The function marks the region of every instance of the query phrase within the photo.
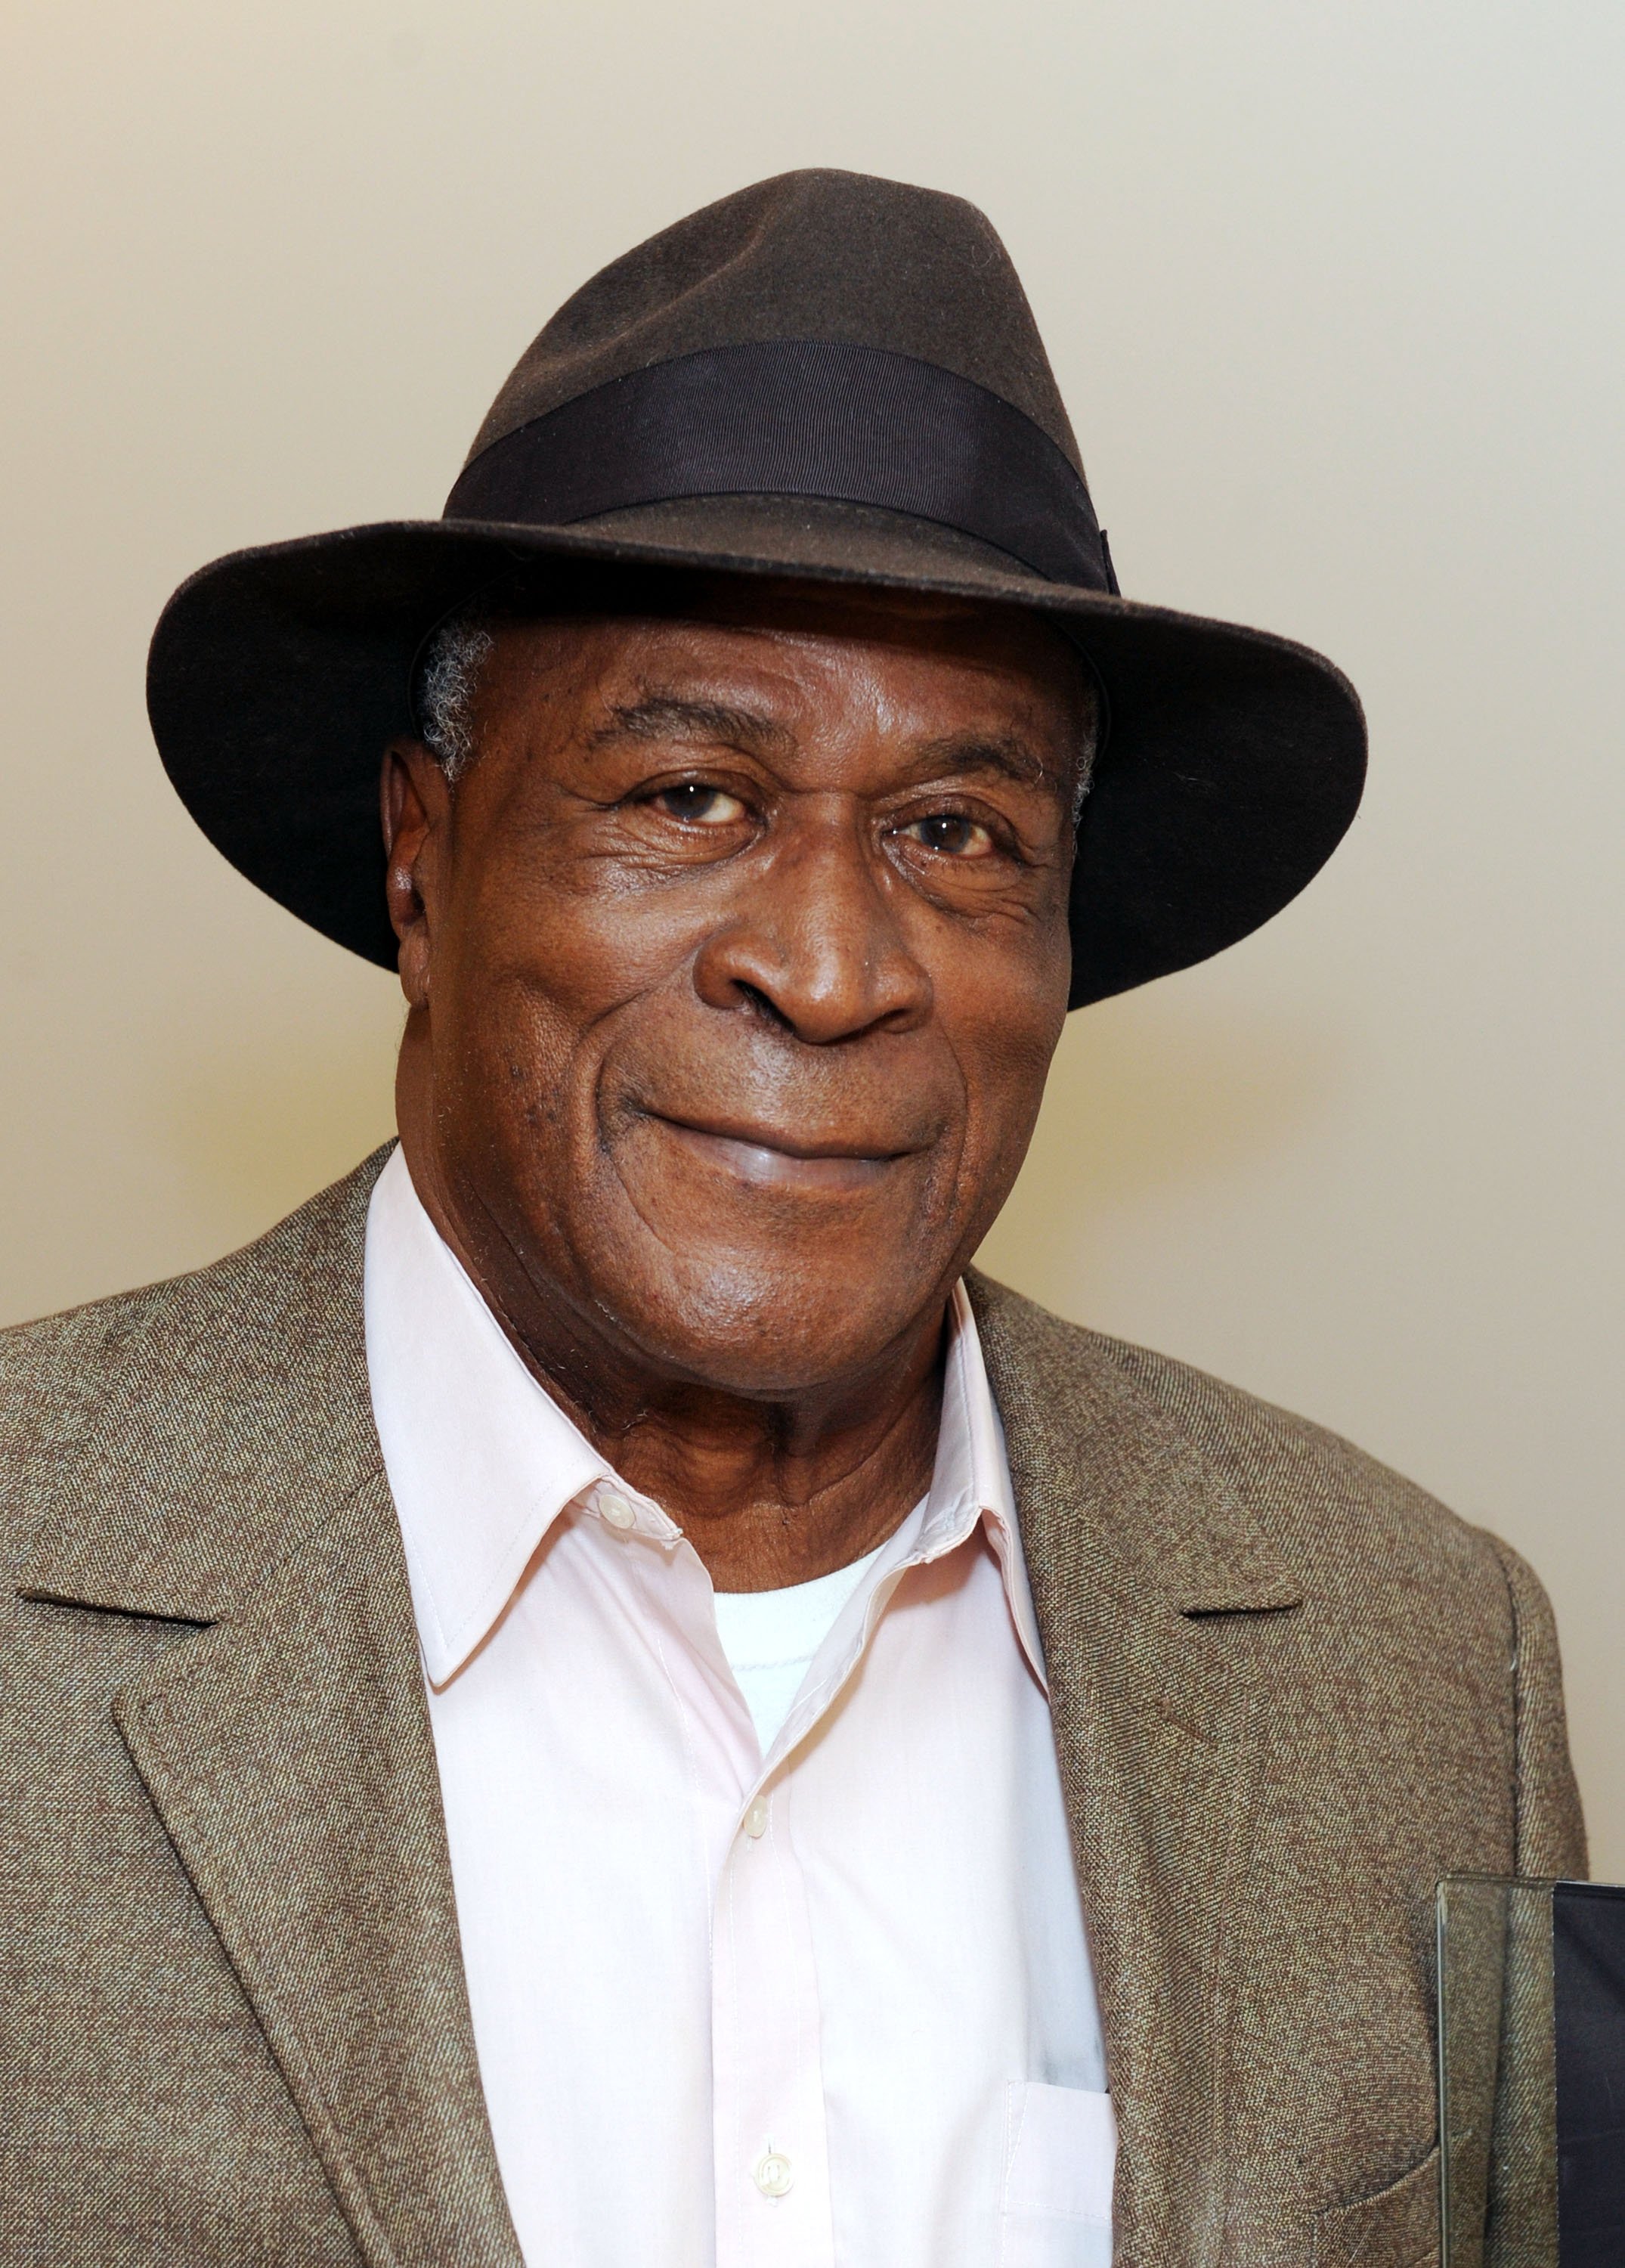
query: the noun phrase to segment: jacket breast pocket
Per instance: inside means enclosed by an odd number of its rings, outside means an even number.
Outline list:
[[[1438,2268],[1440,2242],[1438,2212],[1439,2158],[1437,2147],[1417,2167],[1388,2187],[1357,2203],[1320,2214],[1316,2221],[1313,2268]]]
[[[1001,2203],[999,2268],[1111,2268],[1112,2209],[1117,2139],[1115,2117],[1110,2094],[1021,2081],[1007,2088],[1004,2180]]]

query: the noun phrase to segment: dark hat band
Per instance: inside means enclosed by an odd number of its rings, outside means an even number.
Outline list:
[[[691,497],[747,494],[807,497],[888,509],[953,527],[1005,552],[1048,579],[1111,593],[1118,587],[1085,486],[1067,456],[1039,426],[999,395],[938,365],[886,350],[842,342],[789,340],[741,344],[680,357],[621,377],[579,395],[490,444],[464,468],[445,504],[445,519],[561,526],[623,508]]]

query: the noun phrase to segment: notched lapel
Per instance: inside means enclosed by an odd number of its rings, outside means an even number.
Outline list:
[[[518,2268],[520,2257],[504,2198],[480,2084],[408,1580],[391,1499],[380,1468],[234,1618],[177,1651],[118,1700],[115,1713],[130,1755],[262,2027],[365,2259],[381,2268]]]
[[[1229,1485],[1188,1435],[1135,1388],[1098,1341],[995,1285],[970,1284],[991,1382],[1003,1418],[1028,1571],[1046,1655],[1056,1745],[1095,1972],[1121,2139],[1115,2216],[1119,2268],[1203,2268],[1223,2257],[1226,2180],[1224,1936],[1255,1793],[1270,1657],[1301,1593]]]

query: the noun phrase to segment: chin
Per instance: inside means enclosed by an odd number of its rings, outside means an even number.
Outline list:
[[[754,1397],[798,1394],[861,1373],[882,1357],[915,1321],[935,1294],[935,1281],[915,1277],[864,1289],[862,1269],[818,1267],[803,1256],[786,1263],[782,1255],[751,1259],[733,1251],[670,1253],[658,1286],[621,1285],[603,1302],[629,1336],[662,1366],[724,1392]]]

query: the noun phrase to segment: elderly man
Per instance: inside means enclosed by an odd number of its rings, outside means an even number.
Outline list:
[[[15,2261],[839,2268],[1415,2268],[1438,2244],[1429,1933],[1435,1879],[1450,1871],[1577,1873],[1584,1857],[1548,1611],[1520,1561],[1337,1440],[1165,1359],[1062,1324],[969,1270],[1019,1167],[1067,1009],[1187,965],[1257,927],[1311,878],[1353,814],[1364,751],[1357,703],[1329,664],[1275,637],[1122,601],[1021,287],[986,221],[953,198],[816,172],[731,196],[616,261],[555,316],[503,389],[439,523],[358,529],[217,562],[176,595],[154,640],[151,715],[171,777],[220,850],[298,915],[401,972],[400,1145],[215,1269],[11,1334],[0,1354],[7,1564],[2,2252]]]

